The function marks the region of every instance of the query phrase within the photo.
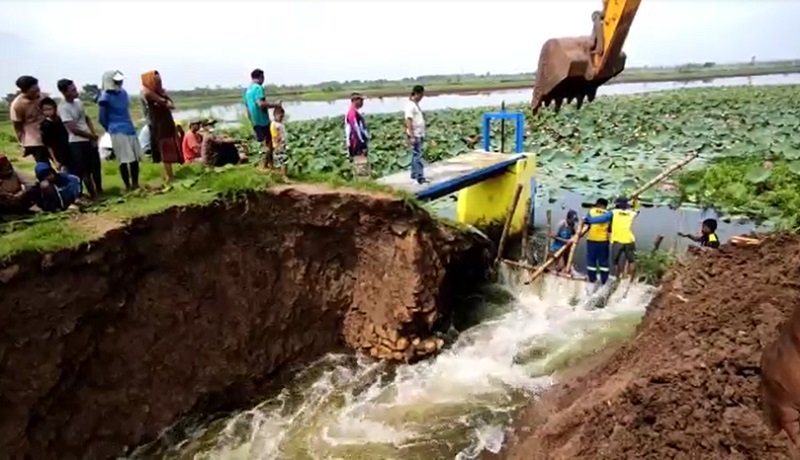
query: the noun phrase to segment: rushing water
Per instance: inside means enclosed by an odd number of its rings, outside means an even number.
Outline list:
[[[642,284],[622,285],[611,295],[605,309],[589,308],[582,283],[555,277],[538,284],[523,285],[506,274],[503,288],[508,297],[495,294],[476,299],[470,310],[474,325],[461,332],[449,348],[430,361],[394,367],[360,356],[330,354],[297,374],[281,391],[253,408],[224,417],[194,430],[165,435],[159,442],[140,448],[133,457],[179,459],[474,459],[483,450],[498,451],[515,410],[555,382],[552,374],[581,358],[629,335],[639,321],[655,289]]]
[[[767,75],[748,77],[735,77],[688,81],[677,81],[609,84],[599,87],[598,95],[615,95],[700,87],[791,84],[800,83],[800,72],[789,74]],[[470,94],[444,94],[426,97],[423,104],[425,110],[432,110],[453,108],[457,109],[490,106],[498,106],[504,101],[509,104],[530,102],[533,89],[492,91]],[[334,116],[343,116],[351,102],[345,99],[330,101],[285,101],[284,105],[289,120],[304,120]],[[238,122],[244,115],[244,106],[239,103],[208,107],[201,109],[179,110],[174,113],[175,119],[184,120],[196,117],[213,117],[219,120],[230,123]],[[363,111],[367,114],[372,113],[390,113],[402,111],[407,97],[384,97],[382,98],[371,98],[366,101]]]

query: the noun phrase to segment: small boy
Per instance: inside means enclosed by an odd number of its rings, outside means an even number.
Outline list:
[[[719,239],[716,233],[717,226],[718,224],[716,219],[709,218],[702,222],[700,235],[693,235],[679,232],[678,236],[687,238],[700,244],[701,247],[708,248],[712,248],[716,249],[720,247]]]
[[[49,158],[56,169],[63,171],[68,171],[72,174],[81,177],[81,169],[78,161],[70,161],[71,153],[70,155],[69,135],[65,126],[58,114],[57,105],[53,98],[46,97],[41,100],[40,106],[45,117],[41,124],[42,141],[49,152]]]
[[[81,182],[79,178],[73,175],[62,172],[56,172],[48,162],[37,162],[35,168],[35,172],[38,182],[37,186],[40,193],[40,199],[36,200],[38,205],[45,211],[52,212],[63,210],[70,208],[75,208],[82,191]]]
[[[576,226],[578,218],[578,213],[574,210],[569,210],[565,220],[560,223],[556,233],[550,235],[552,239],[551,246],[550,245],[551,254],[554,254],[569,242],[577,231]],[[560,271],[564,269],[566,265],[568,257],[568,253],[564,252],[555,263],[555,270]]]
[[[285,127],[283,122],[285,113],[282,106],[279,106],[273,109],[273,118],[270,124],[270,132],[272,141],[274,156],[274,166],[279,167],[281,173],[285,178],[287,171],[287,162],[288,158],[286,146],[286,134]]]

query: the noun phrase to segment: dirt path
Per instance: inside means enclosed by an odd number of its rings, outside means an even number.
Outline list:
[[[763,348],[777,336],[776,327],[789,316],[800,298],[800,236],[775,236],[756,247],[729,247],[695,257],[672,274],[651,306],[635,338],[585,375],[558,387],[525,410],[518,424],[516,433],[501,457],[511,459],[620,459],[627,458],[744,459],[793,458],[785,435],[772,436],[762,418],[760,407],[760,359]]]

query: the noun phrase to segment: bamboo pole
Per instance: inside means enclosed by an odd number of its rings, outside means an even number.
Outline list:
[[[522,234],[521,260],[527,263],[530,259],[529,254],[530,253],[529,246],[529,223],[531,215],[531,206],[532,200],[530,196],[526,201],[525,207],[524,220]]]
[[[550,236],[552,232],[552,210],[547,208],[546,213],[547,233],[545,239],[545,244],[543,262],[545,262],[548,260],[550,248]]]
[[[497,255],[494,265],[496,268],[502,258],[505,247],[510,229],[510,228],[518,203],[522,190],[522,184],[518,184],[513,197],[510,209],[509,209],[498,246]]]
[[[544,273],[546,269],[562,256],[565,251],[569,249],[577,243],[578,233],[576,233],[566,244],[554,253],[552,257],[548,260],[544,261],[544,263],[534,270],[528,282],[529,283],[533,281]]]
[[[699,156],[699,152],[694,152],[688,156],[688,157],[673,165],[650,180],[632,192],[628,198],[632,199],[637,197],[653,186],[657,184],[667,177]]]
[[[652,252],[654,253],[658,251],[662,242],[664,238],[664,236],[662,235],[658,235],[656,238]]]
[[[573,262],[575,251],[578,245],[578,241],[579,241],[581,237],[581,233],[583,226],[583,219],[580,219],[578,223],[576,234],[574,237],[576,238],[570,250],[567,261],[563,271],[571,274],[571,267]]]

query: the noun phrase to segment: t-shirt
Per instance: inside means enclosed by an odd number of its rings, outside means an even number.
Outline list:
[[[201,156],[201,138],[200,140],[199,135],[189,130],[185,135],[182,141],[182,152],[185,162],[190,163]]]
[[[22,146],[28,147],[43,146],[40,126],[44,116],[42,111],[39,105],[41,98],[33,100],[29,99],[20,93],[12,102],[10,106],[10,118],[12,122],[23,123],[23,127]]]
[[[46,119],[41,122],[41,131],[43,144],[52,150],[57,161],[63,165],[67,164],[70,156],[70,149],[67,130],[63,123],[59,118],[54,119]]]
[[[410,100],[406,103],[405,110],[405,119],[411,119],[412,121],[413,136],[421,138],[425,136],[425,122],[423,114],[417,102]]]
[[[703,247],[715,248],[719,248],[720,244],[719,240],[715,232],[708,234],[702,234],[700,238],[700,245]]]
[[[260,85],[253,83],[247,89],[244,96],[244,101],[249,114],[253,126],[261,126],[266,127],[270,125],[270,121],[267,111],[258,106],[258,102],[265,98],[264,88]]]
[[[72,122],[74,122],[79,130],[86,132],[90,132],[84,107],[82,103],[79,99],[76,99],[71,102],[64,100],[58,106],[58,113],[60,117],[65,124]],[[69,138],[70,143],[84,142],[89,141],[89,139],[75,134],[68,130]]]
[[[282,122],[272,121],[270,125],[270,131],[274,150],[285,150],[286,144],[286,135],[285,126]]]

